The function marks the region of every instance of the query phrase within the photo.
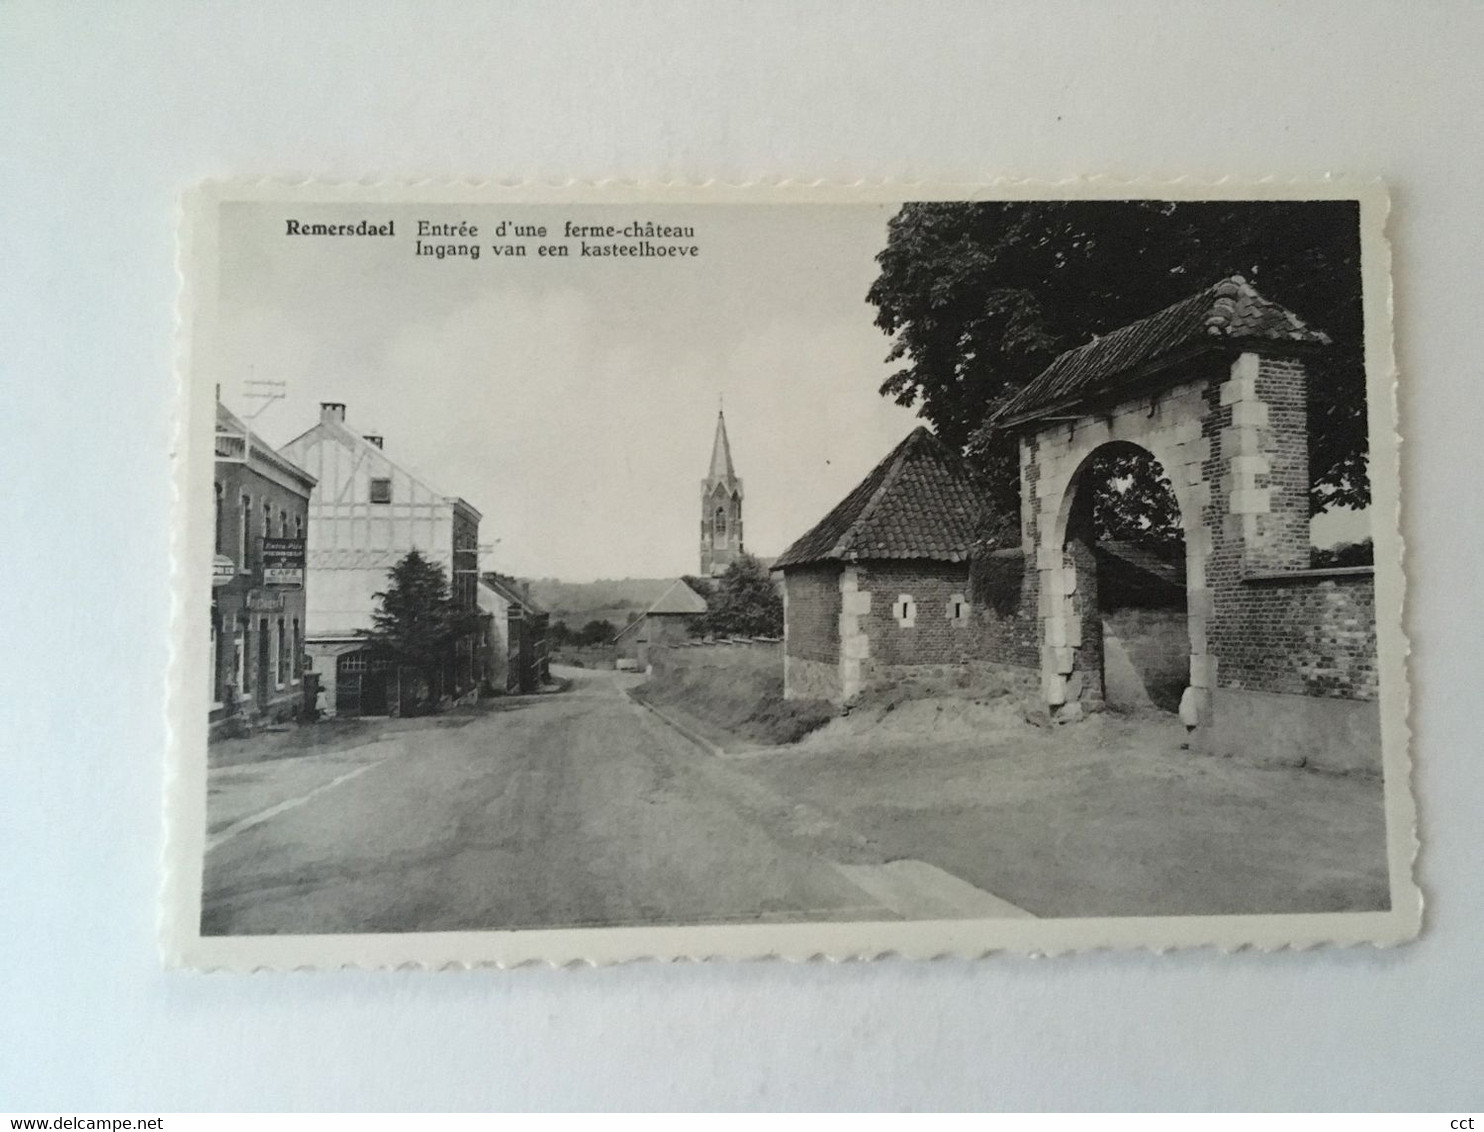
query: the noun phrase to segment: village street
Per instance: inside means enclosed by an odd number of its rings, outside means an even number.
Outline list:
[[[422,931],[604,924],[721,922],[763,919],[889,919],[906,916],[1025,915],[923,862],[885,862],[862,838],[809,807],[789,801],[693,745],[623,693],[639,676],[570,669],[573,688],[562,694],[510,699],[474,716],[372,724],[369,740],[348,748],[213,769],[203,907],[204,932],[238,934]]]
[[[1179,750],[1179,725],[1108,717],[1069,730],[1027,728],[1008,704],[984,708],[949,732],[935,704],[897,709],[889,726],[854,718],[833,739],[824,732],[800,745],[716,755],[625,695],[644,678],[615,671],[564,669],[568,692],[506,699],[432,718],[354,722],[346,736],[320,746],[220,764],[211,770],[202,925],[207,934],[380,932],[766,920],[1000,917],[1362,909],[1385,906],[1386,878],[1379,781],[1216,759]],[[902,742],[936,725],[933,740]]]

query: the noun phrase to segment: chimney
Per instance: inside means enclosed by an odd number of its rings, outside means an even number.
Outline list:
[[[335,422],[343,425],[346,417],[346,403],[330,402],[320,402],[320,419],[321,423]]]
[[[363,439],[380,449],[384,448],[384,436],[377,434],[364,434]]]

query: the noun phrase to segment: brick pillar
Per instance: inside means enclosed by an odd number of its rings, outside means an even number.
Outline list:
[[[1218,521],[1223,543],[1240,545],[1240,561],[1244,573],[1305,569],[1309,562],[1307,376],[1302,361],[1244,353],[1232,364],[1230,379],[1220,386],[1220,429],[1221,490],[1226,505]]]
[[[1253,636],[1272,632],[1253,608],[1244,579],[1252,574],[1303,569],[1309,565],[1307,378],[1303,364],[1297,360],[1247,352],[1232,362],[1227,380],[1210,388],[1206,435],[1213,441],[1207,466],[1213,487],[1205,511],[1206,524],[1215,537],[1205,566],[1209,606],[1206,630],[1208,656],[1192,656],[1191,684],[1213,708],[1213,722],[1221,713],[1219,689],[1232,686],[1221,674],[1222,653],[1238,649]]]

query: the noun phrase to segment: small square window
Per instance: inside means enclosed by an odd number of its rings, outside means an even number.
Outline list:
[[[893,606],[893,613],[901,628],[915,628],[916,606],[915,599],[910,595],[900,593]]]
[[[948,600],[946,614],[948,619],[954,627],[964,627],[968,625],[969,611],[969,604],[963,594],[952,594]]]
[[[372,478],[370,482],[369,499],[372,504],[389,504],[392,500],[392,483],[390,478]]]

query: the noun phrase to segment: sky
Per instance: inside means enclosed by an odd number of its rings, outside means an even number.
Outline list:
[[[462,496],[481,511],[482,569],[567,580],[673,576],[699,569],[700,481],[707,471],[718,407],[723,402],[736,470],[745,483],[744,526],[749,551],[773,557],[822,517],[920,420],[878,393],[890,346],[865,298],[895,205],[324,205],[235,203],[222,206],[216,370],[225,402],[277,447],[314,425],[321,400],[345,402],[349,428],[384,436],[386,452],[444,494]],[[694,227],[697,246],[695,259],[580,258],[575,241],[561,238],[566,221],[587,225],[647,223]],[[480,259],[415,255],[418,222],[479,225]],[[396,237],[286,237],[289,216],[308,224],[395,220]],[[529,240],[525,259],[490,254],[501,221],[547,227],[550,240]],[[1364,535],[1362,516],[1320,517],[1316,543]],[[246,397],[249,380],[283,381],[285,397],[268,404]],[[537,243],[570,244],[571,258],[539,257]]]
[[[700,481],[708,467],[718,406],[724,401],[734,463],[745,484],[744,521],[748,550],[773,557],[818,520],[920,421],[879,394],[889,344],[865,299],[893,206],[424,206],[375,209],[373,220],[395,219],[396,238],[285,238],[283,204],[230,204],[223,209],[217,368],[226,405],[245,416],[266,440],[280,446],[317,422],[319,401],[344,401],[349,428],[385,436],[385,450],[445,494],[463,496],[483,513],[479,540],[493,546],[482,567],[515,574],[568,579],[672,576],[699,568]],[[488,254],[499,219],[561,231],[564,222],[622,225],[634,220],[695,227],[696,259],[508,259]],[[480,224],[481,259],[416,257],[416,221]],[[292,207],[304,222],[342,222],[372,214],[363,206]],[[243,395],[249,379],[283,381],[287,396],[265,407]]]

